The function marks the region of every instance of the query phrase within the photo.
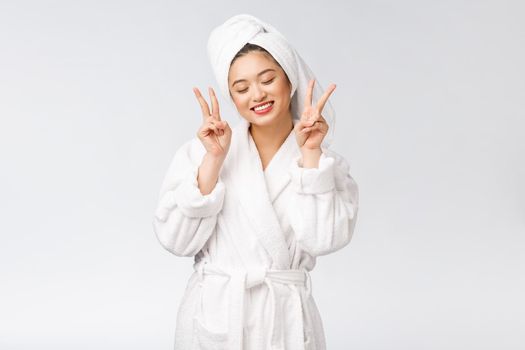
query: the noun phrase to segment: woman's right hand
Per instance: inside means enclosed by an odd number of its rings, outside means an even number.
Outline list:
[[[196,97],[201,107],[203,119],[203,123],[197,132],[197,136],[204,146],[208,154],[209,154],[215,157],[224,159],[228,152],[230,146],[232,131],[230,127],[226,121],[221,120],[219,110],[219,106],[217,98],[213,89],[209,86],[209,91],[212,103],[212,109],[211,114],[207,102],[203,97],[198,88],[194,87],[193,90]]]

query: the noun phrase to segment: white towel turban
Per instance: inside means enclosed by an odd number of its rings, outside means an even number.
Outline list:
[[[270,53],[281,66],[287,75],[292,85],[291,93],[292,115],[294,119],[300,119],[304,108],[304,104],[309,80],[316,79],[312,99],[312,105],[315,105],[325,91],[311,70],[294,48],[290,44],[284,36],[272,26],[249,14],[240,14],[230,18],[221,25],[212,30],[207,43],[207,53],[221,92],[226,99],[235,106],[229,92],[228,81],[228,76],[230,65],[235,55],[248,43],[254,44],[262,47]],[[329,130],[323,141],[323,147],[330,147],[335,127],[335,112],[329,99],[322,110],[322,114],[329,126]]]

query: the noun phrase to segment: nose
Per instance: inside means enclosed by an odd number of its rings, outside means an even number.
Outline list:
[[[258,85],[256,85],[253,90],[253,98],[254,102],[258,102],[263,101],[266,96],[266,94],[262,87]]]

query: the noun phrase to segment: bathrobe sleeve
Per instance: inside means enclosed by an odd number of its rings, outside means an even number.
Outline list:
[[[302,168],[302,156],[295,157],[289,169],[292,187],[291,202],[287,209],[291,225],[294,231],[297,242],[305,251],[313,256],[325,255],[340,249],[349,243],[352,237],[356,221],[358,209],[358,188],[356,183],[349,172],[349,166],[347,162],[342,156],[331,150],[324,148],[319,161],[319,168]]]
[[[225,194],[225,186],[220,177],[215,185],[214,189],[207,196],[201,193],[197,183],[198,170],[205,153],[205,149],[196,137],[183,145],[177,151],[172,160],[164,179],[159,195],[159,201],[153,219],[153,228],[160,243],[165,249],[178,256],[194,256],[201,250],[213,232],[217,222],[217,214],[221,211]]]

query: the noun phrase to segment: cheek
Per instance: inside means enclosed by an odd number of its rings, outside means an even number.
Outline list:
[[[244,108],[249,108],[250,106],[250,98],[243,95],[244,96],[239,98],[240,104]]]
[[[280,96],[282,99],[282,100],[286,101],[290,100],[290,91],[285,88],[280,91]]]
[[[291,91],[288,85],[284,84],[283,84],[279,86],[279,91],[280,95],[286,96],[290,96],[289,95]]]
[[[249,108],[248,102],[247,99],[238,95],[233,98],[233,101],[238,110]]]

